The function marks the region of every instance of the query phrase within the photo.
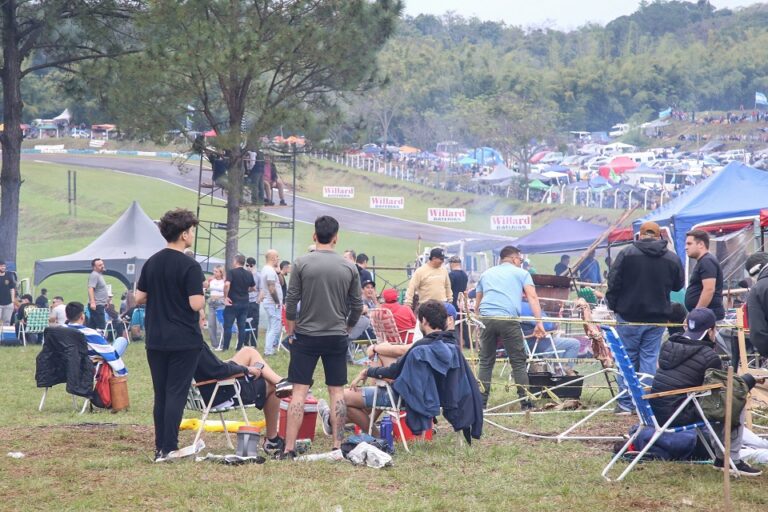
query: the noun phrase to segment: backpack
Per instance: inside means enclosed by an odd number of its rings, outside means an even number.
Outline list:
[[[712,421],[721,422],[725,421],[726,403],[727,370],[708,369],[705,374],[704,385],[713,384],[722,384],[721,388],[713,389],[710,395],[702,397],[699,402],[706,417]],[[732,427],[737,427],[740,423],[740,416],[745,406],[749,392],[749,387],[741,376],[733,375],[733,389],[731,423]]]
[[[111,408],[112,403],[110,385],[110,378],[112,378],[113,374],[111,367],[106,363],[102,363],[95,378],[95,384],[91,400],[92,403],[95,407],[107,409]]]

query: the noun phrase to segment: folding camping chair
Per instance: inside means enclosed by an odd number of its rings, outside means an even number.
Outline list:
[[[697,399],[711,394],[712,390],[722,387],[720,383],[651,394],[646,394],[646,389],[640,380],[619,336],[614,328],[609,326],[601,326],[606,342],[613,353],[617,368],[634,403],[640,423],[640,426],[603,470],[601,474],[607,481],[612,481],[608,474],[618,460],[622,458],[638,436],[643,428],[652,428],[655,432],[644,448],[634,456],[628,465],[615,481],[622,481],[626,476],[645,455],[648,451],[664,433],[673,433],[691,430],[695,429],[698,437],[702,442],[710,456],[714,459],[715,455],[702,431],[704,427],[723,454],[724,447],[706,417]],[[666,422],[660,427],[648,400],[653,398],[686,394],[686,398]],[[688,425],[671,427],[672,423],[689,404],[693,404],[699,416],[701,421]],[[735,470],[735,463],[729,458],[729,464]]]
[[[43,335],[43,333],[49,324],[50,309],[48,308],[27,307],[24,312],[25,314],[25,321],[20,324],[20,333],[24,347],[27,343],[27,334],[36,334]]]
[[[369,317],[376,336],[376,343],[384,343],[399,344],[408,343],[408,337],[415,333],[415,328],[406,331],[406,340],[402,339],[395,322],[394,317],[391,311],[385,308],[378,308],[369,311]]]
[[[381,411],[391,417],[393,424],[401,425],[398,429],[400,439],[406,452],[410,453],[403,429],[401,423],[405,421],[402,415],[402,399],[398,396],[397,400],[394,399],[394,393],[390,384],[383,380],[377,378],[373,398],[373,405],[371,409],[368,434],[372,435],[373,426],[376,418],[376,412]],[[389,399],[390,406],[378,406],[377,401],[379,393],[386,393]]]
[[[205,428],[205,423],[210,413],[218,414],[224,431],[229,448],[234,449],[230,434],[228,431],[224,417],[224,413],[234,411],[239,409],[242,413],[245,423],[250,424],[243,404],[240,398],[240,384],[237,379],[243,376],[242,374],[237,374],[221,380],[209,380],[201,382],[195,382],[194,378],[189,389],[185,409],[195,412],[203,413],[199,425],[195,438],[191,446],[197,446],[198,441],[201,439]],[[233,386],[235,394],[232,400],[232,404],[221,404],[217,406],[212,405],[220,388],[226,386]],[[206,404],[199,390],[201,386],[212,384],[216,383],[210,399]]]
[[[217,308],[215,312],[217,322],[220,328],[219,338],[217,347],[221,347],[223,342],[224,328],[223,330],[224,320],[224,308]],[[231,328],[231,333],[235,335],[238,333],[237,326],[237,322],[234,322]]]

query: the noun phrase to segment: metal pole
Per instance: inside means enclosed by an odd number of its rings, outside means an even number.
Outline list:
[[[74,216],[76,219],[77,215],[77,171],[73,171],[73,210]]]
[[[292,224],[291,228],[292,232],[291,237],[291,262],[295,261],[295,233],[296,211],[296,184],[297,178],[296,176],[297,172],[296,161],[297,155],[296,144],[292,143],[292,165],[293,171],[292,182],[292,192],[293,196],[292,205]]]

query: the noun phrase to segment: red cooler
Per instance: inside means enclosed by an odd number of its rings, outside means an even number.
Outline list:
[[[315,434],[318,409],[317,401],[314,397],[308,396],[305,401],[303,422],[298,432],[297,439],[307,439],[314,440]],[[286,431],[287,413],[291,398],[283,398],[280,403],[279,423],[278,434],[284,439],[286,435]]]
[[[395,441],[401,441],[400,432],[401,428],[406,441],[419,440],[432,440],[433,432],[431,427],[418,436],[414,435],[406,423],[406,417],[407,413],[404,411],[400,411],[400,418],[398,422],[393,422],[393,437]]]

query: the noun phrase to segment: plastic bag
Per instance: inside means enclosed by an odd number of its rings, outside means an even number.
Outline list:
[[[358,465],[366,465],[373,468],[379,469],[383,467],[392,465],[392,457],[383,451],[365,442],[360,442],[348,455],[349,460]]]

